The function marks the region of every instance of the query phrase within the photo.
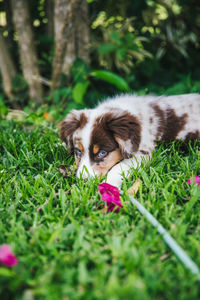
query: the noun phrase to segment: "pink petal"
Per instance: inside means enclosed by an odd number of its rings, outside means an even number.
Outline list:
[[[98,185],[99,191],[102,194],[107,193],[107,194],[112,196],[117,200],[121,199],[120,198],[119,192],[118,188],[107,183],[102,183]]]
[[[10,266],[8,267],[14,266],[18,264],[18,261],[16,257],[13,253],[9,245],[5,244],[3,244],[0,248],[0,263],[1,263],[6,266]]]
[[[199,176],[195,176],[194,179],[194,184],[198,184],[199,187],[200,185],[200,177]],[[187,182],[188,184],[192,184],[190,183],[192,182],[190,178]]]
[[[200,185],[200,177],[199,176],[195,176],[195,184],[196,184]]]
[[[98,185],[99,192],[100,192],[102,196],[102,200],[106,202],[107,204],[107,212],[112,211],[115,209],[117,212],[122,206],[122,204],[120,200],[120,196],[118,188],[107,183],[100,183],[102,184]],[[119,207],[116,207],[117,206]]]

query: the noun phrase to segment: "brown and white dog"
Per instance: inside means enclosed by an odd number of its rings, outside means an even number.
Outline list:
[[[113,185],[120,187],[122,180],[122,172],[127,176],[131,167],[137,167],[143,158],[150,157],[157,141],[163,141],[168,142],[177,139],[181,139],[185,141],[192,139],[200,139],[200,94],[187,94],[175,96],[146,96],[124,95],[105,101],[93,109],[76,110],[72,110],[67,116],[61,124],[60,137],[67,144],[69,152],[74,152],[76,164],[78,168],[76,176],[84,178],[96,175],[98,176],[107,174],[107,182]]]

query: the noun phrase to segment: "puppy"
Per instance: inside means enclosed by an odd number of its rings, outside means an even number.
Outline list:
[[[125,95],[119,96],[105,101],[93,109],[73,110],[69,113],[61,124],[60,135],[62,141],[66,143],[69,152],[74,153],[77,167],[77,176],[84,178],[96,175],[98,176],[107,174],[107,182],[120,188],[122,180],[122,173],[127,176],[131,167],[136,167],[140,164],[142,159],[150,157],[157,141],[162,141],[169,142],[176,139],[180,139],[186,141],[200,138],[200,94],[187,94],[175,96],[147,96]]]

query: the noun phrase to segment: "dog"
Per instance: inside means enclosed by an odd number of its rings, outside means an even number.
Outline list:
[[[123,95],[108,99],[93,109],[72,110],[61,123],[60,134],[60,139],[67,145],[69,153],[74,153],[77,167],[77,176],[85,179],[89,176],[96,176],[107,175],[107,182],[120,188],[123,179],[122,175],[128,176],[130,169],[138,167],[143,159],[150,158],[157,142],[160,141],[169,142],[178,139],[180,139],[186,142],[193,139],[200,139],[200,94],[186,94],[174,96],[147,96]]]

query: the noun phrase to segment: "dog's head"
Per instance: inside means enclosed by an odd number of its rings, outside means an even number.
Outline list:
[[[100,115],[98,113],[98,109],[93,109],[89,110],[72,110],[61,124],[60,136],[62,140],[67,144],[69,152],[74,153],[77,167],[78,167],[77,175],[79,178],[81,173],[83,177],[88,177],[88,175],[104,175],[116,164],[123,159],[132,157],[132,156],[138,149],[140,141],[141,131],[140,125],[138,119],[127,111],[117,109],[113,109]]]

